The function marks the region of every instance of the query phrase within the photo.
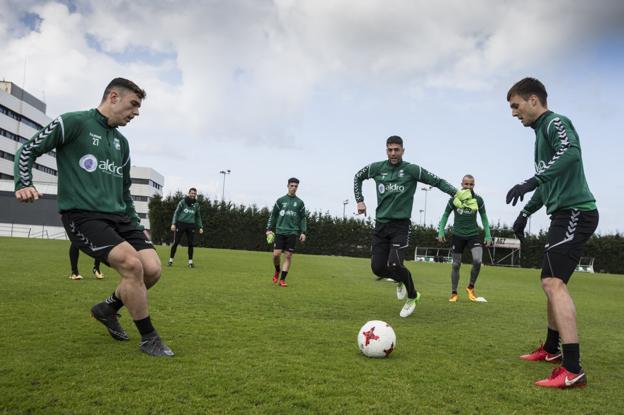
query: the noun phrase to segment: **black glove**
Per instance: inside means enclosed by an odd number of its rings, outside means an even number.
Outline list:
[[[522,243],[524,240],[524,231],[527,224],[528,216],[524,211],[521,211],[521,212],[515,221],[512,227],[514,233]]]
[[[525,181],[512,187],[507,194],[506,199],[506,204],[512,203],[512,206],[515,206],[518,200],[522,201],[525,194],[532,191],[537,187],[539,183],[535,177],[533,177]]]

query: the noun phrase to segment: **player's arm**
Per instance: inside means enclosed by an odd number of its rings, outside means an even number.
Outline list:
[[[276,224],[279,213],[280,208],[277,202],[276,202],[269,217],[266,227],[266,234],[273,233],[272,230],[273,228]]]
[[[437,240],[440,242],[445,242],[445,228],[450,214],[453,210],[452,200],[448,202],[444,212],[439,223],[438,228]]]
[[[419,166],[414,164],[415,165],[410,165],[411,171],[412,176],[419,182],[435,187],[453,197],[457,194],[458,190],[453,186],[445,180]]]
[[[482,198],[479,198],[478,201],[480,202],[479,209],[479,213],[484,230],[485,236],[484,234],[485,244],[488,245],[491,243],[492,239],[491,237],[489,221],[487,216],[484,202]]]
[[[69,132],[64,124],[63,116],[60,116],[45,127],[40,130],[29,140],[22,145],[18,150],[15,156],[14,163],[14,171],[15,193],[17,200],[21,202],[31,202],[38,199],[40,195],[33,184],[32,168],[36,159],[43,154],[44,154],[73,140],[75,129],[77,128],[76,123],[69,123],[68,127],[71,127]]]
[[[136,211],[132,198],[130,189],[131,185],[131,181],[130,168],[131,164],[129,154],[129,148],[127,147],[127,143],[124,139],[125,145],[126,155],[127,159],[123,166],[122,170],[123,178],[123,198],[126,206],[125,213],[130,219],[132,224],[139,230],[144,230],[144,226],[140,224],[140,219]]]
[[[355,200],[357,204],[357,214],[366,214],[366,208],[362,191],[362,185],[363,181],[368,179],[372,177],[371,171],[373,168],[371,163],[361,169],[355,174],[354,179],[354,192]]]
[[[305,242],[306,238],[307,230],[307,218],[304,204],[302,203],[299,214],[301,219],[300,220],[299,229],[300,227],[300,238],[299,238],[301,242]]]
[[[203,223],[201,218],[200,207],[199,202],[195,202],[197,203],[197,209],[195,215],[195,222],[196,226],[198,229],[200,234],[203,234]]]
[[[552,120],[546,127],[547,130],[545,136],[555,153],[549,162],[532,177],[516,185],[510,189],[507,195],[506,202],[515,206],[518,200],[522,201],[525,194],[532,191],[540,185],[552,180],[567,170],[573,165],[581,161],[581,157],[578,136],[568,119],[557,117]]]
[[[573,165],[581,161],[581,156],[578,137],[573,127],[568,119],[558,117],[553,119],[547,127],[546,136],[549,143],[556,152],[551,159],[541,171],[537,172],[535,176],[540,185],[552,180],[566,171]]]
[[[176,225],[178,216],[182,208],[182,206],[183,200],[182,200],[178,202],[178,203],[172,217],[171,224],[170,228],[172,232],[175,232],[176,230]]]
[[[528,203],[524,207],[519,214],[512,227],[514,233],[521,241],[524,240],[524,231],[528,221],[528,217],[539,210],[543,205],[543,200],[542,191],[539,187],[532,196]]]

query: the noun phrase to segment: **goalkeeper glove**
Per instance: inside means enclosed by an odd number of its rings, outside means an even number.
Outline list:
[[[535,177],[533,177],[525,181],[512,187],[507,194],[506,199],[506,204],[512,203],[512,207],[517,204],[518,200],[522,201],[525,194],[534,190],[540,184]]]

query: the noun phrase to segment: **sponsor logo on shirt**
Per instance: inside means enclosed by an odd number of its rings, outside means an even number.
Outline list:
[[[295,216],[298,214],[294,211],[290,210],[285,210],[283,209],[279,212],[280,216]]]
[[[122,177],[122,167],[116,165],[114,161],[111,161],[107,159],[98,161],[98,160],[93,154],[87,154],[80,158],[78,163],[81,168],[90,173],[91,173],[99,169],[101,171],[107,174],[110,174],[116,177]]]
[[[194,215],[195,211],[194,209],[184,208],[183,212],[187,214],[189,213],[193,213]]]
[[[388,184],[386,185],[382,183],[381,182],[378,186],[378,191],[381,195],[387,192],[392,193],[402,193],[405,191],[405,187],[403,185],[399,185],[394,183]]]
[[[120,142],[118,138],[116,136],[113,141],[114,146],[116,150],[120,150]]]

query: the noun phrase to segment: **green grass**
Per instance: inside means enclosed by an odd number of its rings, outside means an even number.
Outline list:
[[[125,309],[121,321],[131,336],[131,342],[115,342],[89,314],[90,306],[112,293],[118,278],[111,269],[104,267],[105,279],[98,282],[89,275],[91,259],[81,254],[80,265],[85,281],[68,281],[68,242],[1,238],[2,265],[0,275],[0,414],[157,414],[256,413],[287,414],[304,413],[465,414],[622,414],[620,396],[624,381],[622,369],[624,334],[622,303],[624,276],[576,274],[569,285],[577,307],[583,362],[589,381],[588,388],[561,391],[536,388],[531,382],[548,375],[553,365],[520,361],[516,356],[533,348],[545,334],[545,303],[537,270],[483,267],[476,291],[490,301],[485,304],[470,304],[462,291],[458,304],[448,304],[450,265],[408,263],[423,297],[413,316],[402,320],[393,284],[373,280],[367,259],[295,255],[288,288],[278,288],[271,284],[272,267],[269,253],[204,249],[196,249],[196,269],[185,268],[186,248],[180,249],[174,268],[164,268],[162,280],[149,292],[152,320],[176,356],[171,359],[149,357],[138,351],[138,335]],[[368,359],[360,354],[356,342],[357,331],[368,319],[386,320],[396,329],[398,347],[389,359]],[[465,286],[470,266],[463,265],[460,284]],[[164,263],[169,253],[165,246],[157,249]]]

